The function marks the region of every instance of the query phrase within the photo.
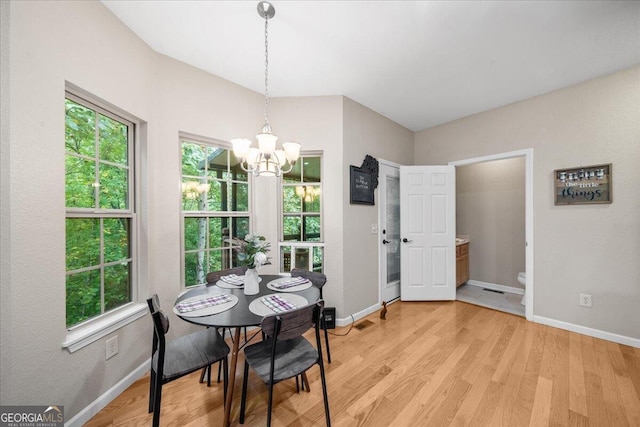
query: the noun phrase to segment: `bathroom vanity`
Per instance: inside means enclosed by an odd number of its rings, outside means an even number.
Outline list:
[[[469,280],[469,244],[470,240],[468,236],[456,236],[456,287],[457,287],[465,283]]]

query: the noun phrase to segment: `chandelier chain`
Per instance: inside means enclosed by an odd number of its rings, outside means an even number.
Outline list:
[[[264,114],[265,124],[269,124],[268,118],[269,108],[268,77],[268,67],[269,63],[268,56],[268,15],[265,14],[265,29],[264,33],[265,39],[265,77],[264,81],[265,85],[265,109]]]

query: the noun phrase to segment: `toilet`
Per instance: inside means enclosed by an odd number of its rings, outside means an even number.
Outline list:
[[[525,286],[525,292],[521,300],[521,304],[523,305],[527,304],[525,303],[526,293],[526,273],[524,272],[520,272],[517,278],[518,282]]]

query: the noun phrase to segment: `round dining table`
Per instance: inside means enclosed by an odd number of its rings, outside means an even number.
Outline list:
[[[252,302],[270,294],[290,293],[304,297],[309,305],[320,300],[320,290],[314,286],[299,291],[289,292],[282,290],[269,289],[267,285],[273,281],[288,276],[268,275],[262,275],[258,293],[254,295],[245,295],[242,287],[229,286],[222,288],[213,283],[194,287],[179,295],[174,305],[184,300],[201,296],[214,295],[223,292],[237,297],[238,301],[233,307],[219,313],[199,316],[176,314],[184,321],[202,326],[220,328],[234,328],[231,356],[231,360],[229,368],[229,381],[227,395],[225,403],[223,426],[228,427],[230,423],[230,415],[234,388],[238,354],[240,347],[240,333],[242,328],[246,327],[259,326],[264,316],[252,312],[249,307]]]

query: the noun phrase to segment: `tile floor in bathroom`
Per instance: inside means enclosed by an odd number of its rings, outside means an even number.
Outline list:
[[[457,288],[456,297],[457,300],[485,307],[525,317],[525,306],[521,304],[522,295],[508,292],[501,293],[485,289],[479,286],[468,284],[464,284]]]

